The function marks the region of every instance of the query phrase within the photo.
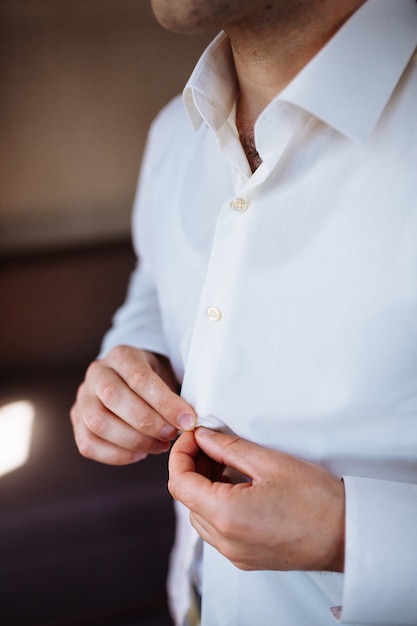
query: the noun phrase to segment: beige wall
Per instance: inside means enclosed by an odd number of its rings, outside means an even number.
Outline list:
[[[1,0],[0,12],[0,252],[45,248],[88,241],[98,241],[121,237],[128,233],[130,212],[140,160],[149,123],[161,106],[181,90],[200,52],[208,41],[208,37],[185,37],[169,34],[156,23],[149,7],[149,0]]]

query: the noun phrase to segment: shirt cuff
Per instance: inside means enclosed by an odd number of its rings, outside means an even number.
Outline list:
[[[417,485],[366,478],[344,477],[346,497],[346,543],[343,606],[341,614],[341,622],[349,624],[417,625]]]

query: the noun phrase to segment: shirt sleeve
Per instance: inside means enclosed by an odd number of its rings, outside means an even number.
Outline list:
[[[346,496],[346,548],[343,605],[341,619],[345,624],[417,625],[417,484],[411,484],[366,478],[344,477]]]
[[[157,294],[150,270],[142,262],[138,263],[130,278],[126,299],[124,303],[117,311],[114,316],[112,326],[104,336],[99,354],[99,358],[103,357],[114,347],[118,345],[127,345],[167,356],[167,348],[162,326]]]
[[[132,214],[132,236],[134,248],[138,260],[130,279],[125,301],[114,315],[111,327],[104,336],[98,358],[104,357],[116,345],[127,345],[168,356],[168,349],[163,327],[157,289],[151,264],[148,259],[147,248],[152,247],[153,236],[152,227],[152,213],[156,208],[153,204],[153,186],[157,184],[155,174],[158,169],[158,164],[164,153],[176,118],[181,104],[180,98],[177,97],[162,110],[151,124],[144,153]]]

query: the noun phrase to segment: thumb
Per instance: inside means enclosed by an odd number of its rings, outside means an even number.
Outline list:
[[[205,454],[215,461],[226,466],[231,468],[252,479],[261,480],[268,471],[268,468],[271,461],[270,456],[274,452],[250,442],[235,435],[224,434],[204,427],[200,427],[195,430],[195,439],[198,445]]]

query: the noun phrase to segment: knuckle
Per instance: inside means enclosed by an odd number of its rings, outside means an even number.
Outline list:
[[[80,385],[80,389],[85,386],[85,381],[95,376],[96,372],[102,367],[101,362],[98,360],[93,360],[89,365],[86,371],[84,382]]]
[[[176,415],[181,412],[178,411],[175,404],[175,400],[176,396],[170,391],[165,394],[160,395],[157,400],[158,411],[161,415],[172,416]]]
[[[98,395],[104,404],[108,407],[113,405],[118,394],[118,385],[113,381],[105,381],[100,384],[98,391]]]
[[[141,367],[136,367],[127,373],[126,377],[126,381],[129,387],[135,391],[140,393],[149,383],[149,371],[146,367],[140,366]]]
[[[80,454],[84,457],[90,459],[94,459],[94,450],[92,444],[88,441],[89,440],[84,438],[84,439],[77,441],[77,446]]]
[[[138,431],[143,433],[152,435],[155,428],[155,416],[154,411],[144,408],[140,411],[140,415],[137,416],[136,421],[135,427]]]
[[[242,453],[246,455],[247,452],[246,449],[247,444],[246,441],[236,436],[236,437],[232,438],[228,443],[227,441],[226,447],[233,451],[234,454],[240,454]]]
[[[139,423],[139,429],[141,432],[148,433],[152,431],[153,429],[153,421],[150,415],[146,417],[142,418],[140,422]]]
[[[111,349],[105,358],[116,362],[120,362],[126,359],[129,349],[126,345],[117,345]]]
[[[105,425],[105,420],[97,412],[93,412],[89,411],[91,412],[86,412],[84,417],[84,421],[89,431],[97,436],[102,437],[105,433],[106,430]]]

